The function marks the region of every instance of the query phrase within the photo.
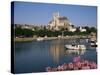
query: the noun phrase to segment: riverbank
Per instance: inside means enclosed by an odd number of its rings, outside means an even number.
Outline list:
[[[76,39],[80,38],[84,39],[85,38],[89,38],[86,36],[65,36],[61,37],[42,37],[44,41],[45,40],[49,40],[62,39]],[[14,42],[19,42],[30,41],[37,40],[37,37],[27,37],[29,38],[25,37],[23,38],[14,38]]]
[[[26,38],[14,38],[14,42],[21,42],[30,41],[37,40],[37,38],[30,37],[28,38],[24,37]],[[54,40],[59,38],[56,37],[50,37],[44,38],[43,36],[43,40]]]
[[[23,42],[35,40],[35,38],[14,38],[14,42]]]

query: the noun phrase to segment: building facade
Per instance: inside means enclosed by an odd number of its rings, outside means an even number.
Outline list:
[[[53,13],[53,18],[49,23],[48,25],[50,26],[50,29],[59,30],[63,29],[61,28],[68,29],[69,29],[70,25],[70,23],[67,17],[63,16],[62,18],[59,14],[59,12],[55,12],[57,13]]]

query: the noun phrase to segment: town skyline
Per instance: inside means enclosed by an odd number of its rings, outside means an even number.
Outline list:
[[[17,24],[26,24],[33,25],[35,24],[48,25],[49,21],[53,19],[53,13],[55,12],[59,12],[61,16],[64,16],[68,18],[70,22],[71,23],[76,26],[88,26],[92,27],[90,26],[96,27],[97,25],[97,7],[95,6],[89,6],[73,5],[67,5],[63,4],[65,5],[59,4],[48,4],[42,3],[44,4],[40,3],[34,3],[26,2],[28,3],[24,2],[14,2],[14,23]]]

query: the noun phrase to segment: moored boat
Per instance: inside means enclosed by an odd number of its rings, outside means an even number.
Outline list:
[[[90,42],[91,47],[97,47],[97,42],[92,40]]]
[[[39,37],[38,36],[37,41],[43,41],[45,39],[41,37]]]

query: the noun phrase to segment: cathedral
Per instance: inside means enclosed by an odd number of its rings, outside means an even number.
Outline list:
[[[48,25],[50,26],[50,29],[57,30],[66,29],[67,31],[70,27],[70,23],[67,17],[63,16],[61,16],[60,17],[59,12],[55,12],[57,13],[53,13],[53,18],[49,23]]]

